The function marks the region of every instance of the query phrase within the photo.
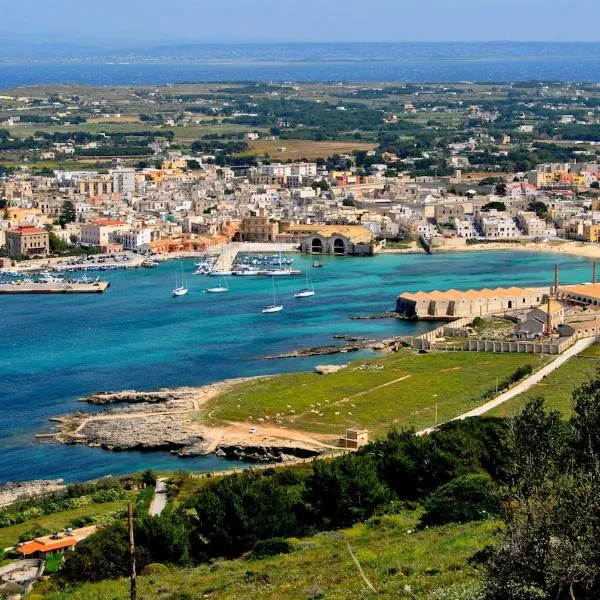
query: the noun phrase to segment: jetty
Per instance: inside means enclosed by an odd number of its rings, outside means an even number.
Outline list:
[[[90,283],[61,281],[39,282],[22,282],[6,283],[0,286],[0,294],[63,294],[102,293],[106,291],[110,284],[105,281],[95,281]]]

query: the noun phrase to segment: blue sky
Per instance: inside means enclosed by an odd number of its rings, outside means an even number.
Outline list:
[[[53,41],[113,45],[148,45],[170,43],[232,41],[485,41],[491,40],[600,41],[600,0],[462,0],[184,0],[180,2],[161,0],[32,0],[25,1],[0,0],[0,40],[14,41],[18,36],[24,43]]]

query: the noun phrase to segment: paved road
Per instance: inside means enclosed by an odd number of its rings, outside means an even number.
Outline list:
[[[158,478],[156,484],[155,493],[149,508],[149,516],[157,516],[161,514],[165,507],[167,503],[167,487],[164,479]]]
[[[591,337],[580,340],[549,364],[533,374],[508,391],[501,394],[494,399],[472,410],[462,414],[450,420],[461,420],[475,416],[480,416],[520,394],[528,390],[539,382],[546,376],[564,364],[571,358],[575,356],[596,342],[596,337]],[[437,427],[432,427],[419,432],[419,435],[427,434],[435,430]]]

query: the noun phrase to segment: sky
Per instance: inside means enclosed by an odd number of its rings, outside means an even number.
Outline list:
[[[54,42],[122,47],[184,43],[235,42],[454,41],[486,41],[503,40],[526,41],[600,41],[600,0],[408,0],[185,0],[178,2],[159,0],[32,0],[26,1],[0,0],[0,43],[39,43]]]

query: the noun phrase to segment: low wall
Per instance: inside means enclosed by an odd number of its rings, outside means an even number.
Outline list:
[[[531,341],[507,341],[485,340],[468,340],[463,343],[463,351],[493,352],[498,353],[508,353],[512,352],[521,353],[546,354],[557,355],[562,353],[576,342],[578,337],[574,335],[567,338],[560,338],[554,342],[545,344]]]

